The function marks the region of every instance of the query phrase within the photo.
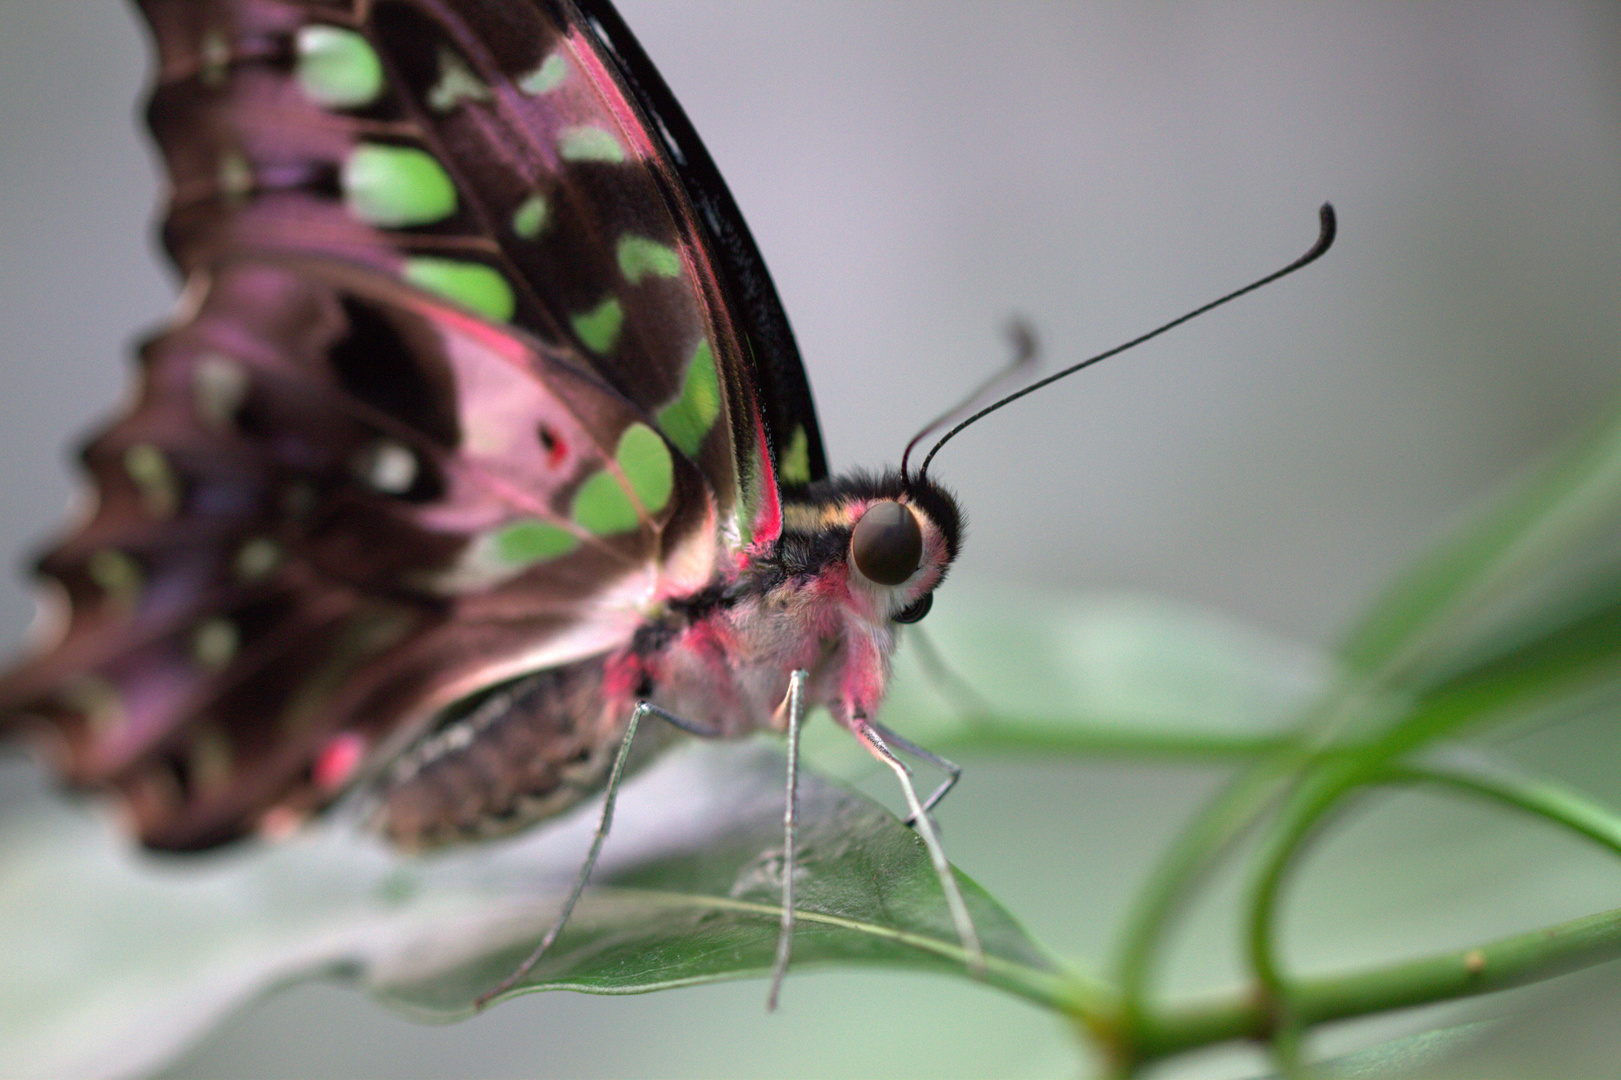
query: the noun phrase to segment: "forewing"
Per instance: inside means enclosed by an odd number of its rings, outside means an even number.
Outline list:
[[[614,387],[645,410],[710,479],[732,542],[775,536],[778,477],[798,485],[825,473],[819,435],[800,363],[774,292],[724,186],[663,85],[609,9],[584,16],[569,3],[384,0],[365,4],[223,0],[141,0],[159,40],[160,77],[149,115],[176,187],[164,239],[183,271],[206,267],[224,254],[263,248],[314,252],[365,261],[561,347],[573,348]],[[604,22],[620,29],[608,49],[594,28]]]

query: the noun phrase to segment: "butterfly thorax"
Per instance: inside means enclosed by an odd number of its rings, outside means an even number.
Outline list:
[[[950,495],[930,484],[922,496],[894,474],[878,477],[857,473],[813,486],[802,500],[785,502],[782,535],[746,560],[735,579],[722,585],[718,596],[685,609],[696,613],[677,634],[661,633],[654,648],[634,646],[610,666],[610,685],[633,696],[641,695],[688,721],[695,729],[733,738],[781,723],[780,710],[792,671],[809,672],[808,703],[827,707],[841,723],[874,713],[885,689],[897,620],[918,609],[943,579],[960,541],[960,515]],[[854,529],[873,506],[900,506],[918,523],[921,550],[906,578],[891,585],[864,575],[851,555]]]

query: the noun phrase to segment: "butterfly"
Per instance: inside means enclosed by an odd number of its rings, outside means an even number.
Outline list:
[[[820,706],[900,776],[969,956],[980,949],[938,840],[894,749],[954,768],[878,725],[898,626],[922,619],[960,547],[962,517],[953,496],[919,470],[830,475],[807,379],[777,294],[730,194],[661,78],[606,0],[138,0],[157,40],[158,70],[147,116],[170,178],[162,241],[186,282],[175,320],[141,347],[137,400],[85,448],[95,509],[39,563],[55,603],[55,637],[0,679],[0,729],[36,739],[68,785],[116,797],[141,844],[170,852],[210,849],[250,835],[283,835],[359,786],[373,792],[377,828],[411,850],[502,835],[554,816],[600,791],[677,731],[720,739],[797,726]],[[786,871],[777,979],[787,963],[794,905]]]
[[[725,184],[662,80],[607,0],[136,0],[157,41],[158,67],[148,117],[171,187],[162,240],[186,283],[174,321],[142,346],[136,400],[84,449],[95,506],[39,563],[51,633],[0,680],[0,734],[33,738],[69,786],[113,797],[144,846],[183,853],[291,831],[353,791],[369,792],[374,825],[400,848],[421,849],[503,835],[554,817],[605,790],[597,834],[554,926],[519,970],[480,1001],[512,986],[561,930],[602,848],[619,779],[677,734],[733,739],[768,729],[788,735],[781,911],[770,1002],[792,956],[797,740],[804,715],[820,706],[898,777],[971,970],[982,970],[984,953],[928,813],[961,770],[878,723],[899,627],[924,618],[962,543],[956,498],[927,475],[935,451],[986,413],[1316,260],[1334,240],[1334,214],[1323,205],[1317,243],[1295,262],[1126,344],[1056,372],[958,421],[910,471],[910,449],[967,405],[923,429],[894,471],[830,475],[804,367],[770,277]],[[923,801],[896,750],[945,770],[946,780]]]

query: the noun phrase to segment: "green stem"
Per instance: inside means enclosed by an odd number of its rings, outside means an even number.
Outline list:
[[[1395,765],[1377,779],[1382,783],[1429,783],[1445,785],[1494,801],[1559,825],[1621,855],[1621,816],[1577,791],[1547,779],[1517,775],[1501,765],[1477,756],[1475,760],[1457,758],[1418,765]]]
[[[1397,726],[1361,748],[1337,748],[1321,758],[1321,766],[1303,780],[1280,809],[1262,844],[1259,868],[1252,881],[1247,954],[1263,998],[1277,1010],[1276,1026],[1285,1032],[1304,1021],[1280,966],[1276,938],[1281,890],[1309,840],[1344,801],[1361,787],[1386,781],[1399,758],[1461,728],[1485,724],[1507,714],[1614,679],[1621,673],[1621,618],[1608,607],[1545,636],[1542,640],[1447,683],[1426,696]],[[1484,775],[1474,778],[1483,790],[1491,786]],[[1540,803],[1523,791],[1527,809]],[[1544,799],[1540,804],[1552,810],[1559,804]]]
[[[1167,925],[1174,920],[1196,883],[1211,869],[1219,856],[1282,794],[1312,752],[1297,744],[1256,763],[1217,794],[1173,841],[1138,894],[1121,937],[1122,946],[1116,960],[1120,991],[1120,1028],[1127,1042],[1148,1017],[1148,982],[1154,959],[1165,942]]]
[[[1461,950],[1452,950],[1421,958],[1340,975],[1299,980],[1292,990],[1293,1010],[1303,1024],[1314,1024],[1489,993],[1535,982],[1621,957],[1621,908]],[[1148,1019],[1136,1032],[1135,1059],[1141,1063],[1229,1039],[1269,1037],[1272,1032],[1272,1011],[1251,992],[1237,992],[1221,1000],[1170,1009]]]

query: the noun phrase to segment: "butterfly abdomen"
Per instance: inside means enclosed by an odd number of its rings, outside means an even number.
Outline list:
[[[629,717],[629,709],[603,695],[603,657],[552,669],[517,680],[450,711],[435,731],[404,753],[387,772],[380,785],[374,822],[389,840],[402,848],[417,849],[500,836],[561,813],[601,788]],[[668,741],[670,729],[651,724],[636,741],[642,761]]]

